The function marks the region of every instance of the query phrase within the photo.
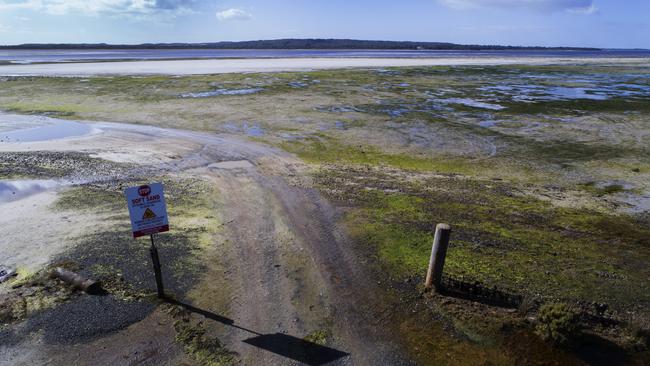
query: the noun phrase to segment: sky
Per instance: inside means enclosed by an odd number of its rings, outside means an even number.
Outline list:
[[[533,46],[576,46],[610,48],[650,48],[650,0],[324,0],[0,0],[0,44],[41,43],[95,43],[134,44],[152,42],[208,42],[288,38],[341,38],[383,40],[399,40]]]

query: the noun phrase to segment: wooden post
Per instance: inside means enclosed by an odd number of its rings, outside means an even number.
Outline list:
[[[151,245],[150,252],[152,259],[154,269],[157,288],[158,299],[164,299],[165,297],[161,271],[161,267],[158,252],[154,242],[154,234],[150,235],[151,241]]]
[[[426,278],[425,283],[425,288],[429,289],[433,287],[437,291],[441,291],[441,286],[443,270],[447,250],[450,238],[451,229],[448,224],[438,224],[436,227],[433,243],[431,256]]]

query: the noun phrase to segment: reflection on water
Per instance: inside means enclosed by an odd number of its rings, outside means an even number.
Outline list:
[[[345,58],[349,57],[378,58],[394,57],[403,58],[491,57],[569,57],[573,58],[614,57],[648,57],[650,52],[645,50],[594,50],[590,51],[550,50],[383,50],[347,49],[342,50],[334,49],[242,49],[119,49],[97,50],[69,50],[52,49],[48,50],[0,50],[0,59],[14,63],[28,64],[38,62],[75,62],[93,60],[149,60],[182,59],[263,58],[311,58],[326,57]],[[380,69],[376,72],[392,73],[392,70]]]
[[[458,104],[476,108],[494,110],[501,110],[506,108],[502,106],[497,104],[483,102],[467,98],[449,98],[445,99],[436,99],[432,101],[447,104]]]
[[[479,122],[479,126],[487,128],[495,126],[499,121],[493,120],[485,120],[487,121],[483,121]]]
[[[241,123],[233,122],[226,122],[223,126],[228,132],[235,133],[244,133],[249,136],[255,137],[259,137],[264,136],[266,132],[260,125],[253,123],[245,122]]]
[[[265,133],[264,129],[257,125],[249,125],[245,123],[244,125],[244,129],[247,135],[255,137],[260,137],[264,135]]]
[[[54,188],[60,185],[59,183],[53,180],[16,180],[14,181],[0,181],[0,203],[13,201],[38,193]]]
[[[563,75],[566,79],[563,85],[552,85],[562,78],[558,75],[537,75],[535,84],[522,83],[514,80],[510,83],[508,80],[502,81],[498,84],[490,85],[479,88],[479,90],[491,93],[487,96],[498,97],[506,97],[516,101],[528,102],[583,99],[592,100],[606,100],[612,98],[621,98],[625,97],[640,98],[650,97],[650,85],[643,85],[632,81],[640,78],[635,75],[601,75],[585,76],[579,79],[572,78],[568,75]],[[532,79],[531,75],[521,75]]]
[[[7,114],[0,114],[0,142],[31,142],[46,141],[70,137],[81,136],[92,132],[93,128],[87,124],[71,121],[38,116],[23,116]]]
[[[187,93],[181,94],[181,98],[204,98],[217,96],[230,95],[243,95],[254,94],[260,92],[264,90],[263,88],[253,88],[231,89],[222,89],[224,88],[212,91],[191,93]]]

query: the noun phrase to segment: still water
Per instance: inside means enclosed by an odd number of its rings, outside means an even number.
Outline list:
[[[21,64],[49,62],[68,62],[98,60],[144,60],[204,58],[208,59],[221,58],[301,58],[305,57],[376,58],[437,58],[460,57],[581,57],[587,58],[610,57],[650,57],[650,50],[615,50],[581,51],[545,50],[541,51],[529,50],[472,51],[462,50],[220,50],[198,49],[165,50],[153,49],[123,50],[115,49],[113,50],[0,50],[0,61]]]

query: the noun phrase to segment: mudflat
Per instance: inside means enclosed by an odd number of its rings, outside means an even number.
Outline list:
[[[18,269],[18,277],[0,285],[0,351],[10,363],[107,364],[122,362],[161,364],[280,364],[288,362],[351,364],[582,364],[602,361],[613,364],[643,364],[648,361],[647,332],[649,319],[650,155],[650,74],[644,60],[600,60],[593,62],[501,65],[375,66],[330,70],[229,73],[206,75],[98,75],[78,77],[0,77],[0,114],[1,246],[0,263]],[[165,183],[171,231],[158,237],[170,302],[157,302],[146,242],[131,239],[123,188],[155,181]],[[430,255],[433,226],[443,221],[454,229],[445,268],[445,281],[474,289],[472,295],[444,296],[423,291],[422,283]],[[544,305],[565,303],[578,314],[583,332],[572,348],[557,348],[539,333]],[[51,266],[63,266],[102,281],[108,294],[99,298],[74,291],[46,275]],[[51,136],[38,126],[70,126],[65,136]],[[505,295],[498,303],[476,293]]]
[[[32,64],[24,65],[0,65],[0,75],[11,76],[80,76],[103,75],[199,75],[204,74],[301,71],[324,69],[423,66],[473,65],[504,65],[527,64],[534,65],[590,63],[603,64],[622,64],[626,63],[646,65],[650,65],[650,58],[592,58],[570,57],[490,57],[426,58],[360,58],[291,58],[186,60],[106,62]]]

